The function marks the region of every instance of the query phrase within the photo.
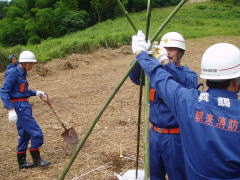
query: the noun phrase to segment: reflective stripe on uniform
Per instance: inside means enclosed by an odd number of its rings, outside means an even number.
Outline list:
[[[19,92],[24,92],[25,83],[21,83],[20,86],[19,90],[21,91]]]
[[[12,99],[9,101],[14,102],[19,102],[28,101],[28,99],[27,98],[24,98],[20,99]]]
[[[149,100],[152,102],[154,102],[156,91],[155,89],[151,88],[150,87],[149,96]]]
[[[164,129],[166,128],[159,128],[155,126],[151,123],[150,124],[151,128],[156,132],[163,134],[179,134],[180,133],[180,129],[178,128]]]

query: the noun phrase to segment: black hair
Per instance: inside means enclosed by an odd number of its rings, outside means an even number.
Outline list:
[[[10,62],[12,62],[12,60],[14,57],[17,58],[17,56],[13,54],[13,55],[10,56]]]
[[[226,90],[229,86],[231,81],[232,81],[232,79],[228,79],[228,80],[219,81],[215,81],[207,80],[206,83],[209,88],[213,88]]]
[[[185,52],[185,50],[178,48],[177,47],[178,51],[178,54],[177,61],[180,61],[182,58]]]

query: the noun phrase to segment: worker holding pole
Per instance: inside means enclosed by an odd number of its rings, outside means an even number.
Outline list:
[[[225,43],[220,43],[213,45],[206,50],[202,57],[200,78],[207,79],[206,83],[209,88],[207,91],[200,91],[194,88],[186,88],[176,81],[175,77],[167,71],[166,67],[171,63],[163,48],[161,48],[161,52],[157,58],[150,57],[145,51],[148,45],[142,37],[137,35],[133,37],[132,46],[138,62],[150,79],[151,87],[153,87],[159,95],[172,111],[176,119],[179,124],[181,135],[183,151],[186,169],[187,179],[192,180],[217,180],[223,179],[240,180],[240,149],[237,142],[240,142],[240,129],[239,122],[240,112],[239,110],[240,102],[237,98],[237,94],[240,89],[240,49],[231,44]]]
[[[167,173],[170,180],[184,180],[186,179],[183,155],[182,151],[180,133],[179,126],[177,121],[172,110],[163,100],[152,86],[150,86],[150,94],[149,98],[150,104],[150,127],[149,138],[150,160],[150,176],[151,180],[165,180],[165,176]],[[186,49],[185,41],[182,35],[176,32],[169,32],[163,36],[161,40],[159,45],[155,45],[152,49],[153,53],[151,56],[158,57],[161,50],[161,47],[165,47],[166,49],[164,53],[169,58],[171,62],[164,67],[167,71],[173,75],[174,79],[185,87],[190,88],[196,88],[198,84],[198,78],[196,73],[192,71],[187,67],[181,65],[181,59]],[[140,72],[141,68],[139,64],[137,64],[129,76],[130,78],[135,84],[139,85],[140,79]],[[144,35],[140,30],[137,35],[138,36],[132,37],[135,39]],[[136,52],[135,47],[133,43],[133,51]]]
[[[45,93],[41,91],[37,91],[29,90],[28,88],[27,71],[30,71],[33,67],[33,66],[37,61],[34,54],[30,51],[23,51],[19,57],[19,62],[20,64],[16,67],[10,69],[6,72],[4,82],[2,87],[0,93],[1,98],[4,105],[8,111],[8,116],[9,122],[16,123],[17,128],[19,137],[17,151],[17,157],[19,169],[31,168],[35,166],[48,166],[51,162],[46,161],[41,158],[39,149],[43,143],[43,135],[42,131],[40,127],[32,115],[32,109],[31,105],[27,99],[31,96],[45,96]],[[34,163],[26,162],[26,152],[28,148],[29,141],[31,141],[30,153]]]

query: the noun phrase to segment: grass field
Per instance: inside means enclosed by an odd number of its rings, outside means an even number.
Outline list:
[[[109,47],[113,48],[122,46],[130,43],[131,37],[134,33],[131,27],[125,17],[120,17],[113,20],[109,20],[98,24],[83,31],[79,31],[60,38],[50,38],[37,45],[18,46],[7,48],[0,47],[0,51],[4,54],[18,54],[23,50],[32,50],[40,61],[44,62],[54,58],[60,58],[73,53],[86,53],[91,52],[100,47],[109,48]],[[211,36],[240,36],[240,6],[236,6],[229,4],[210,1],[212,2],[197,3],[187,4],[183,7],[166,27],[164,31],[159,36],[168,31],[179,31],[186,39]],[[174,8],[174,7],[152,9],[151,34],[152,36],[158,28],[158,27]],[[139,30],[140,29],[145,30],[146,22],[146,10],[138,13],[131,13],[130,16]]]

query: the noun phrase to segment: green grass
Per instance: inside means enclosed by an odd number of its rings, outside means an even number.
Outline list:
[[[98,24],[83,31],[73,33],[60,38],[52,39],[48,39],[37,45],[18,46],[7,48],[0,47],[0,51],[2,50],[11,54],[18,54],[23,50],[32,50],[36,55],[38,60],[43,62],[55,58],[60,58],[72,53],[86,53],[91,52],[100,47],[108,48],[111,47],[115,48],[124,45],[130,44],[131,36],[135,34],[125,17],[120,17],[113,20],[109,20]],[[211,1],[211,2],[187,4],[183,7],[166,27],[163,32],[159,35],[158,40],[165,33],[169,31],[176,31],[181,33],[186,39],[218,35],[227,36],[240,36],[240,6],[236,6],[228,4],[220,3]],[[174,7],[153,9],[152,13],[151,28],[151,36],[155,33],[159,26],[174,8]],[[136,13],[131,13],[130,16],[137,28],[145,31],[146,21],[146,11]]]

